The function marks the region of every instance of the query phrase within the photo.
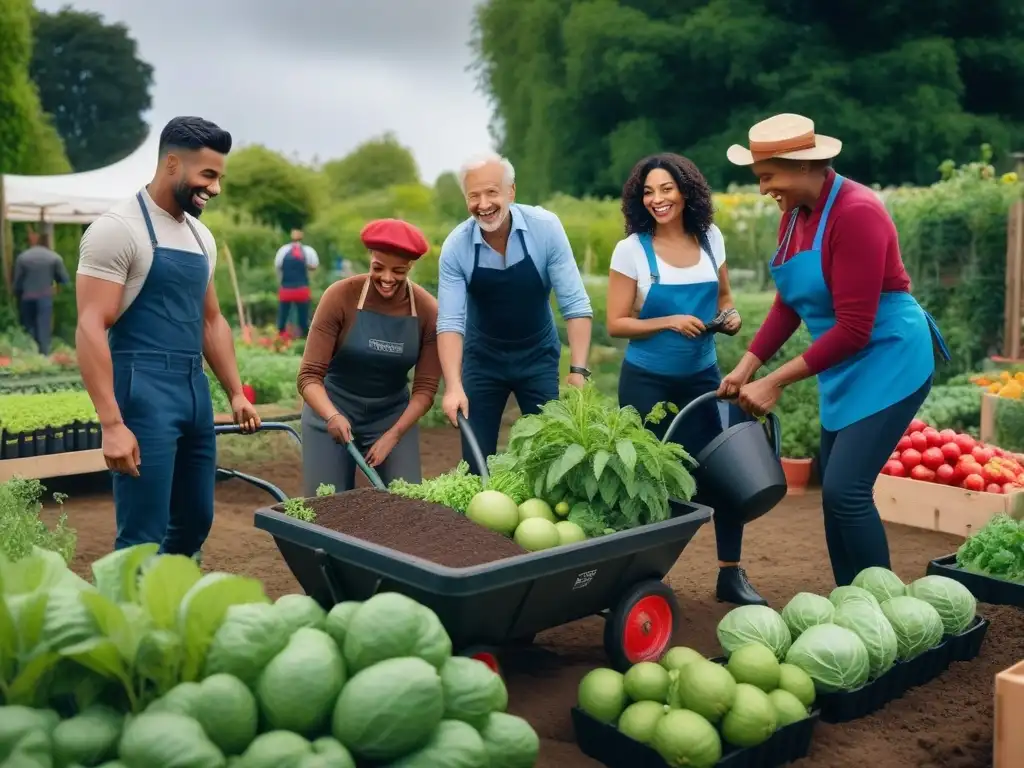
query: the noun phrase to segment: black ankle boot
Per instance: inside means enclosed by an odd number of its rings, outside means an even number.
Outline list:
[[[717,583],[716,596],[719,601],[740,605],[767,605],[767,601],[756,591],[750,583],[743,568],[736,566],[720,567]]]

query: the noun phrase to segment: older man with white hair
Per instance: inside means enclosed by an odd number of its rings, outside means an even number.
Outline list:
[[[544,403],[557,398],[560,343],[549,299],[552,289],[566,323],[571,356],[568,384],[581,387],[591,374],[587,367],[592,325],[592,309],[565,230],[556,215],[542,208],[515,203],[515,172],[511,162],[497,154],[487,153],[470,158],[458,172],[470,217],[451,232],[442,246],[439,268],[438,350],[445,381],[444,411],[454,425],[460,412],[467,418],[485,456],[495,453],[502,414],[511,393],[524,414],[536,413]],[[475,472],[480,473],[463,436],[463,456]]]

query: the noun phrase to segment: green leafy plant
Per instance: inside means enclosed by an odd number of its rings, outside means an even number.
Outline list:
[[[694,466],[693,458],[677,443],[662,443],[645,426],[645,421],[633,407],[618,408],[612,400],[600,394],[591,383],[582,388],[566,388],[558,400],[547,403],[538,414],[523,417],[512,427],[508,445],[508,469],[522,472],[534,495],[553,503],[568,499],[571,504],[569,519],[581,526],[589,536],[665,520],[670,517],[669,498],[691,499],[696,491],[695,482],[683,463]],[[649,419],[662,418],[669,408],[663,405]]]
[[[314,510],[310,508],[302,498],[293,498],[285,501],[283,505],[285,514],[290,517],[304,522],[313,523],[316,519],[316,514]]]
[[[332,484],[327,484],[321,483],[316,490],[316,496],[321,497],[333,495],[336,493],[336,487]]]
[[[408,498],[418,499],[447,506],[461,513],[465,513],[472,498],[483,489],[481,477],[471,474],[468,462],[461,461],[454,469],[418,484],[413,484],[400,479],[393,480],[388,487],[389,492]]]
[[[1008,515],[996,515],[985,526],[970,536],[959,548],[956,557],[958,567],[971,571],[1011,581],[1024,583],[1024,523],[1014,519]]]
[[[42,507],[41,499],[46,489],[37,479],[28,480],[16,477],[0,485],[0,552],[10,560],[16,561],[28,556],[37,547],[55,552],[68,564],[73,560],[77,543],[77,533],[68,526],[67,514],[62,510],[52,530],[39,518]],[[68,498],[64,494],[54,493],[53,500],[60,505]]]

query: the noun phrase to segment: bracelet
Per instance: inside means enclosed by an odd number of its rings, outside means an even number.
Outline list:
[[[328,418],[325,423],[325,426],[329,426],[330,422],[335,418],[341,416],[341,412],[336,412]]]

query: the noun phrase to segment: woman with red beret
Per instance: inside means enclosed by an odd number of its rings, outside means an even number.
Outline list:
[[[759,123],[749,131],[749,146],[732,145],[727,154],[733,164],[750,167],[759,181],[761,193],[772,197],[783,212],[777,249],[768,264],[778,292],[772,308],[741,361],[723,380],[718,395],[738,398],[741,407],[758,416],[772,410],[787,385],[816,375],[820,399],[821,444],[819,461],[826,540],[836,585],[849,585],[858,572],[870,566],[891,567],[886,534],[873,499],[874,481],[931,388],[937,354],[948,361],[949,353],[935,323],[910,293],[910,279],[902,262],[896,228],[883,203],[871,189],[839,175],[830,167],[843,146],[839,140],[815,133],[814,122],[800,115],[780,114]],[[754,374],[778,352],[803,321],[814,341],[803,353],[762,378],[752,381]]]
[[[370,272],[337,281],[326,290],[316,309],[305,347],[296,385],[305,402],[302,413],[304,496],[313,496],[321,483],[334,485],[337,493],[354,488],[355,466],[344,445],[352,441],[385,483],[398,478],[414,483],[422,481],[417,424],[433,405],[441,373],[436,344],[437,299],[407,278],[413,263],[430,249],[421,230],[402,220],[386,219],[368,222],[360,236],[370,255]],[[408,374],[416,368],[410,394]]]

